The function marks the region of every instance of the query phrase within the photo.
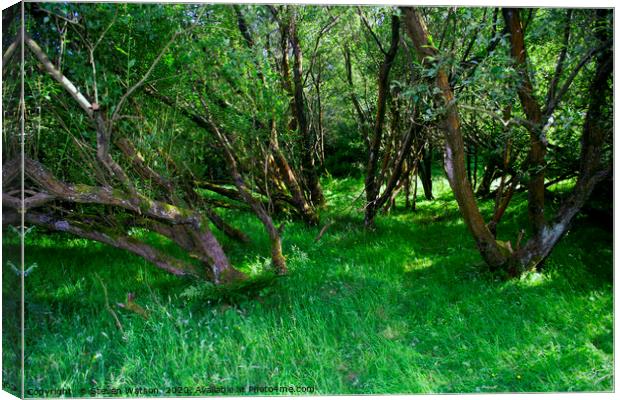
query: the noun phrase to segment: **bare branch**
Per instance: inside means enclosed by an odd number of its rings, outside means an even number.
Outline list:
[[[4,75],[8,63],[11,59],[14,54],[18,46],[21,42],[21,36],[18,32],[18,34],[16,38],[9,46],[3,55],[2,62],[3,75]]]
[[[115,23],[118,11],[116,8],[114,16],[112,20],[105,30],[101,34],[96,42],[93,46],[87,45],[89,49],[89,58],[92,69],[93,79],[93,87],[95,103],[99,104],[98,94],[96,65],[94,59],[94,52],[103,39],[106,34],[113,25]]]
[[[145,83],[150,75],[161,59],[175,40],[179,36],[190,31],[196,27],[200,20],[204,11],[204,9],[196,18],[195,22],[189,27],[183,30],[175,32],[170,39],[162,49],[151,65],[147,71],[139,81],[127,90],[127,91],[121,98],[116,106],[113,114],[111,120],[114,121],[117,119],[122,108],[128,97]]]
[[[65,88],[69,93],[78,103],[82,109],[86,112],[89,117],[93,117],[92,105],[80,91],[75,86],[75,85],[58,70],[49,59],[45,53],[37,43],[29,36],[25,34],[25,43],[30,49],[49,74]]]
[[[555,96],[560,77],[563,71],[565,59],[566,58],[570,36],[571,19],[572,15],[572,9],[568,9],[566,15],[566,23],[564,32],[564,36],[561,50],[559,55],[554,74],[553,78],[551,82],[548,90],[546,104],[550,104],[552,100]]]
[[[305,83],[309,74],[312,70],[317,56],[318,49],[320,42],[321,38],[328,32],[338,23],[340,16],[332,17],[329,22],[321,29],[317,35],[315,42],[314,47],[310,61],[310,65],[307,71],[304,79],[304,83]]]
[[[387,54],[382,45],[380,41],[370,26],[362,11],[360,7],[358,7],[358,13],[362,21],[371,35],[378,46],[381,52],[385,55]]]
[[[545,109],[543,110],[544,114],[548,117],[553,114],[553,113],[563,97],[569,89],[573,81],[576,77],[580,71],[590,60],[594,55],[604,50],[612,44],[611,40],[604,42],[600,47],[593,48],[583,55],[580,61],[570,74],[557,94],[550,103],[546,105]]]

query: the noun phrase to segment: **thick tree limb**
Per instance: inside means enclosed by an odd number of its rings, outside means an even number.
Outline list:
[[[581,210],[597,183],[603,180],[612,173],[612,166],[602,164],[602,159],[604,145],[610,132],[606,123],[612,124],[609,118],[605,116],[606,108],[612,92],[610,84],[613,72],[613,55],[611,49],[608,48],[597,56],[597,67],[589,89],[589,96],[590,102],[583,129],[579,176],[573,190],[569,196],[562,204],[558,212],[552,221],[544,227],[540,233],[529,240],[523,248],[516,252],[515,257],[516,261],[513,266],[515,273],[535,267],[548,256],[552,249],[567,231],[575,215]],[[597,23],[600,27],[596,34],[603,43],[608,39],[608,35],[604,27],[610,10],[597,10]]]
[[[111,205],[141,214],[179,224],[188,224],[201,225],[201,217],[193,212],[170,204],[152,200],[139,194],[138,204],[127,194],[109,187],[98,187],[79,184],[73,184],[62,182],[52,174],[40,163],[29,158],[25,158],[25,173],[28,178],[35,182],[49,194],[63,200],[77,203]]]
[[[190,264],[171,257],[148,245],[133,238],[125,235],[88,226],[86,223],[79,222],[49,214],[34,212],[29,212],[25,214],[25,222],[35,225],[42,226],[53,231],[64,232],[70,233],[79,237],[93,240],[110,245],[114,247],[130,251],[149,261],[159,268],[178,276],[191,275],[198,276],[194,266]],[[19,222],[17,213],[5,212],[3,224]]]

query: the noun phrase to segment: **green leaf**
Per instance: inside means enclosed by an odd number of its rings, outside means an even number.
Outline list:
[[[124,50],[118,46],[115,46],[115,49],[121,53],[127,56],[129,56],[129,54]]]

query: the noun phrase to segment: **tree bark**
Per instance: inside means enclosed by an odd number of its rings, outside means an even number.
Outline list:
[[[53,231],[62,232],[66,232],[84,238],[97,241],[117,248],[126,250],[135,254],[147,260],[157,267],[169,273],[179,276],[185,276],[189,275],[200,276],[193,264],[169,256],[165,254],[153,247],[132,237],[107,230],[90,226],[85,223],[65,218],[60,218],[51,214],[47,214],[36,212],[29,212],[25,214],[25,222],[35,225],[41,226]],[[19,219],[17,214],[5,213],[3,223],[19,223]]]
[[[205,118],[209,125],[211,130],[215,133],[224,151],[224,154],[228,162],[228,167],[234,183],[243,199],[251,208],[263,224],[267,232],[271,242],[271,251],[272,261],[275,271],[280,274],[287,274],[287,269],[285,259],[282,253],[282,248],[280,234],[262,203],[254,198],[239,171],[238,164],[231,145],[227,137],[219,129],[211,119],[209,112],[204,101],[202,102],[205,109],[206,116]]]
[[[419,176],[422,183],[424,193],[426,200],[433,200],[434,198],[432,190],[432,164],[433,148],[432,144],[429,142],[425,144],[422,150],[422,158],[419,162]]]
[[[544,205],[544,189],[546,142],[543,129],[543,115],[542,110],[535,97],[527,66],[527,56],[524,38],[524,29],[519,15],[520,9],[503,8],[502,10],[506,25],[510,33],[511,53],[519,71],[521,80],[518,90],[518,95],[525,114],[532,125],[530,129],[530,149],[528,157],[529,172],[528,191],[528,205],[529,219],[532,224],[534,234],[539,234],[545,224]]]
[[[460,127],[460,122],[452,90],[449,83],[447,71],[441,66],[437,70],[436,84],[441,91],[444,103],[447,108],[444,123],[444,133],[446,144],[444,156],[444,165],[445,171],[466,224],[472,235],[484,260],[492,267],[501,267],[506,263],[507,257],[503,254],[489,229],[485,224],[479,209],[476,203],[472,188],[467,179],[464,156],[464,145]],[[428,31],[421,15],[416,9],[409,7],[403,7],[407,32],[412,41],[423,64],[428,63],[428,57],[437,58],[438,52],[429,40]]]
[[[296,118],[301,138],[303,148],[301,156],[301,162],[304,179],[308,189],[312,203],[315,207],[319,207],[323,205],[325,201],[320,184],[318,175],[315,164],[314,150],[315,146],[315,135],[309,130],[306,114],[306,106],[304,98],[304,92],[302,68],[302,51],[297,33],[296,16],[293,12],[290,18],[289,25],[289,39],[293,52],[294,57],[293,66],[293,83]]]
[[[534,268],[549,255],[552,249],[568,230],[574,217],[583,207],[597,183],[606,178],[612,171],[610,165],[602,165],[602,159],[605,142],[612,131],[612,125],[610,116],[605,114],[605,109],[612,100],[611,84],[613,71],[613,53],[609,47],[596,56],[596,70],[589,88],[589,96],[590,102],[586,116],[581,144],[580,165],[579,177],[573,190],[569,196],[562,204],[557,214],[549,224],[545,224],[539,234],[530,239],[524,247],[516,251],[514,257],[511,268],[514,275],[518,274],[522,271]],[[597,10],[598,37],[601,42],[609,40],[604,24],[610,12],[610,10]]]
[[[389,50],[384,53],[384,59],[380,67],[378,79],[377,106],[377,110],[372,135],[370,142],[365,181],[366,202],[365,215],[365,225],[368,229],[374,226],[374,218],[378,209],[377,202],[379,194],[380,182],[378,182],[377,172],[378,162],[386,110],[386,105],[389,86],[389,74],[395,58],[398,48],[400,25],[400,21],[398,15],[392,15],[391,22],[391,42]]]

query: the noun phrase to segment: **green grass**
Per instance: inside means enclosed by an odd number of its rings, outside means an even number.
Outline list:
[[[92,242],[59,235],[30,234],[27,239],[27,264],[36,262],[38,266],[26,279],[27,306],[26,333],[26,389],[70,387],[75,395],[92,387],[141,387],[154,388],[215,386],[240,387],[263,385],[315,387],[314,394],[475,392],[608,391],[613,390],[613,345],[612,234],[581,218],[548,259],[544,273],[529,274],[520,279],[504,281],[486,271],[447,189],[434,201],[419,201],[417,213],[400,209],[388,216],[378,215],[376,232],[361,230],[362,214],[351,203],[361,191],[360,181],[351,179],[324,182],[329,206],[322,220],[335,222],[318,243],[313,242],[320,228],[309,228],[295,222],[287,223],[283,238],[290,273],[266,288],[216,301],[210,285],[171,277],[129,253]],[[221,239],[234,264],[254,275],[268,267],[268,241],[262,228],[253,216],[229,214],[227,218],[250,235],[254,243],[246,247]],[[518,229],[526,225],[525,197],[517,197],[499,229],[499,239],[513,241]],[[151,313],[148,321],[114,306],[124,300],[127,292],[137,293],[137,301]],[[112,303],[127,335],[125,340],[105,308],[102,288],[94,273],[104,280]],[[160,245],[175,250],[161,238],[151,238]],[[481,206],[487,215],[493,206],[489,201]],[[5,277],[12,272],[4,266]]]

